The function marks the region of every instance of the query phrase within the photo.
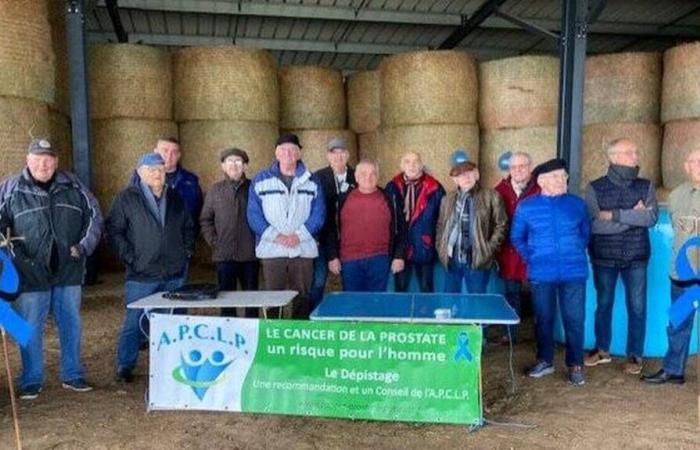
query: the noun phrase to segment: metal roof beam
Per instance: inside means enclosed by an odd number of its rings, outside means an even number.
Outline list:
[[[452,49],[458,45],[471,33],[477,28],[503,4],[507,0],[487,0],[461,25],[450,34],[439,46],[440,49]]]
[[[546,38],[552,38],[556,40],[560,40],[560,35],[530,22],[519,18],[508,13],[497,10],[493,14],[498,17],[502,18],[516,25],[525,30],[538,35],[542,36]]]
[[[355,54],[385,55],[418,50],[428,50],[427,46],[356,43],[336,43],[329,41],[283,39],[247,38],[237,38],[193,35],[149,34],[129,33],[129,42],[165,46],[206,46],[235,45],[281,51],[321,52],[332,53]],[[518,54],[516,49],[494,47],[466,48],[459,47],[460,50],[488,57],[504,56]],[[114,34],[106,32],[88,32],[88,38],[90,42],[114,42]]]
[[[128,36],[123,26],[119,13],[119,5],[117,4],[117,0],[105,0],[105,6],[113,26],[113,28],[118,40],[118,42],[123,43],[128,42]]]

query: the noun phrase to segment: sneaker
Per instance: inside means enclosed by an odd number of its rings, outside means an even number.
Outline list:
[[[587,355],[584,360],[584,365],[588,367],[598,366],[596,365],[610,363],[612,360],[609,353],[605,351],[601,350],[594,350]]]
[[[569,383],[575,386],[583,386],[585,383],[585,378],[583,370],[581,366],[573,366],[569,368],[568,379]]]
[[[62,382],[62,388],[67,389],[77,392],[88,392],[94,389],[84,381],[86,380],[80,378],[72,380]]]
[[[21,389],[19,396],[20,399],[27,400],[32,400],[37,398],[39,394],[42,390],[42,386],[38,384],[33,384],[35,385],[30,385],[25,388]]]
[[[545,361],[539,361],[529,368],[527,372],[527,376],[534,378],[540,378],[547,375],[553,374],[555,370],[553,364],[549,363]]]
[[[643,361],[640,357],[631,356],[625,364],[624,367],[624,373],[633,375],[637,375],[641,373],[643,368]]]
[[[134,379],[133,373],[131,369],[125,368],[120,368],[117,372],[116,377],[116,381],[119,383],[132,383]]]

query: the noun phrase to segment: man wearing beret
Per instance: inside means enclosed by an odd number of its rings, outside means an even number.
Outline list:
[[[212,259],[216,266],[219,290],[236,290],[239,285],[241,290],[257,290],[259,265],[255,255],[255,239],[246,218],[250,182],[245,173],[249,160],[248,153],[236,147],[223,150],[220,157],[223,179],[214,184],[206,195],[202,212],[199,219],[203,237],[212,250]],[[246,308],[245,317],[257,317],[256,309]],[[223,310],[223,315],[231,315],[235,310]]]
[[[156,292],[176,289],[183,284],[189,259],[193,253],[195,234],[191,216],[179,194],[167,186],[165,163],[159,153],[151,152],[143,155],[139,160],[137,170],[139,177],[138,184],[127,187],[115,197],[106,221],[106,233],[109,241],[126,268],[125,301],[127,305]],[[139,352],[141,310],[127,309],[117,348],[117,381],[131,383]]]
[[[19,238],[5,243],[14,255],[14,261],[20,276],[20,295],[14,305],[18,313],[34,327],[34,334],[26,347],[21,348],[22,372],[19,378],[20,398],[33,399],[39,395],[44,381],[43,331],[49,311],[56,322],[61,349],[60,372],[62,387],[83,393],[92,389],[84,380],[84,370],[80,363],[81,325],[80,313],[81,293],[86,257],[92,253],[99,241],[102,229],[102,216],[96,199],[72,173],[57,170],[58,160],[55,148],[46,138],[38,138],[31,141],[26,159],[26,167],[18,174],[4,180],[0,186],[0,231]]]
[[[590,233],[590,224],[585,203],[581,198],[567,193],[568,176],[565,161],[558,159],[552,159],[535,168],[533,175],[541,189],[541,193],[523,201],[516,210],[511,231],[511,241],[527,265],[535,312],[537,347],[537,360],[528,370],[528,376],[538,378],[554,373],[554,347],[553,334],[554,318],[558,303],[564,327],[566,344],[566,365],[568,369],[568,381],[577,387],[586,383],[582,368],[585,309],[585,284],[588,273],[586,249]]]
[[[269,290],[291,289],[300,293],[283,311],[284,317],[306,318],[309,313],[309,295],[313,273],[313,261],[318,255],[317,236],[325,220],[325,205],[322,187],[319,182],[307,169],[301,159],[302,149],[297,136],[286,132],[278,138],[275,151],[276,160],[267,168],[258,173],[251,184],[249,195],[247,214],[248,222],[256,237],[256,256],[261,260],[265,288]]]

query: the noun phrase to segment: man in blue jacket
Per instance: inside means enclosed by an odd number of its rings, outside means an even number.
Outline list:
[[[541,193],[522,202],[516,210],[511,231],[511,241],[528,266],[528,279],[531,286],[536,324],[537,362],[527,370],[528,376],[538,378],[554,373],[553,359],[554,355],[553,326],[558,301],[563,321],[566,344],[566,364],[568,368],[568,379],[571,384],[578,386],[585,384],[585,377],[582,369],[585,309],[585,284],[588,272],[586,249],[590,233],[590,225],[585,203],[581,198],[567,193],[567,175],[565,160],[553,159],[535,168],[533,175],[541,189]]]
[[[414,152],[408,152],[401,157],[401,172],[388,183],[385,190],[393,199],[407,225],[408,232],[405,269],[394,274],[395,288],[396,292],[404,292],[408,291],[412,275],[415,270],[420,292],[433,292],[433,277],[434,265],[437,258],[435,241],[437,224],[441,201],[446,192],[437,180],[425,171],[420,155]]]

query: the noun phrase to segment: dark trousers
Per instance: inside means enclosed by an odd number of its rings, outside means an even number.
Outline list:
[[[395,292],[407,292],[409,289],[411,278],[414,271],[415,271],[420,291],[424,293],[433,293],[433,279],[434,263],[422,264],[410,262],[406,262],[404,270],[394,275]]]
[[[270,290],[283,290],[290,289],[298,292],[298,295],[286,306],[282,310],[282,317],[287,318],[307,319],[309,315],[309,296],[313,274],[313,258],[271,258],[261,260],[265,289]],[[276,309],[273,314],[277,313]]]
[[[253,291],[258,290],[259,264],[258,261],[246,261],[242,262],[234,261],[224,261],[216,263],[217,278],[219,290],[224,291],[236,291],[240,285],[240,290],[249,291]],[[259,316],[256,308],[223,308],[222,307],[221,316],[235,317],[238,309],[238,317],[254,318]]]
[[[537,359],[553,364],[554,352],[554,343],[553,334],[554,318],[558,303],[561,313],[565,335],[566,357],[566,367],[579,366],[583,365],[583,353],[585,306],[585,281],[578,282],[554,282],[550,283],[532,282],[531,288],[536,324],[537,352]]]
[[[505,298],[507,302],[516,313],[522,320],[521,313],[521,308],[523,292],[523,284],[521,281],[513,280],[505,280]],[[508,325],[506,331],[513,343],[517,343],[518,325]]]
[[[668,340],[668,349],[663,361],[663,369],[669,374],[682,376],[684,373],[688,357],[693,324],[695,319],[695,313],[692,313],[678,328],[674,328],[670,323],[667,328]],[[671,283],[671,302],[673,303],[681,297],[685,289]]]
[[[343,291],[368,292],[382,292],[386,291],[388,281],[390,272],[390,261],[388,255],[379,255],[375,256],[343,262],[341,274],[342,279]]]

